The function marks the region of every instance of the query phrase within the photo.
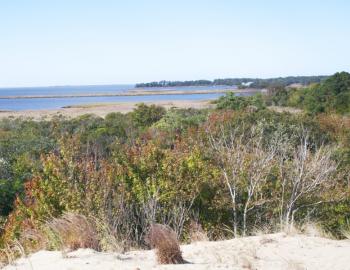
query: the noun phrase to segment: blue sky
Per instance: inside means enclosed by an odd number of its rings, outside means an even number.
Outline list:
[[[331,74],[337,71],[350,71],[350,1],[332,0],[277,1],[267,0],[210,0],[137,1],[99,0],[92,1],[86,0],[0,0],[0,87],[15,86],[31,86],[130,83],[163,80],[209,79],[231,77],[274,77],[278,76]]]

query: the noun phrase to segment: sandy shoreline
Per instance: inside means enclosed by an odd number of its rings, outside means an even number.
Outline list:
[[[46,119],[50,119],[56,116],[62,116],[70,118],[76,117],[85,114],[94,114],[98,116],[103,117],[112,112],[117,112],[126,113],[132,111],[139,102],[121,102],[117,103],[106,103],[81,105],[71,106],[63,108],[56,109],[34,110],[12,111],[0,111],[0,118],[5,118],[9,117],[18,118],[31,118],[35,120]],[[210,102],[210,100],[175,100],[173,101],[169,100],[165,101],[143,102],[148,105],[153,104],[165,107],[166,108],[176,107],[179,108],[193,108],[200,109],[214,106]]]
[[[0,99],[22,99],[51,98],[68,98],[91,97],[105,97],[140,96],[165,95],[195,95],[200,94],[204,95],[209,94],[222,94],[231,92],[236,93],[257,93],[262,90],[256,89],[227,89],[205,90],[193,90],[189,91],[179,90],[150,90],[140,89],[138,90],[132,90],[124,92],[118,93],[106,93],[84,94],[80,94],[58,95],[26,95],[4,96],[0,96]]]

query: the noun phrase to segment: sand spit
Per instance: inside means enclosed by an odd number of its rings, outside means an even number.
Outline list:
[[[11,265],[6,266],[3,270],[45,270],[49,269],[54,270],[76,269],[89,270],[95,270],[122,269],[129,270],[167,269],[171,270],[180,269],[191,269],[195,270],[210,269],[248,269],[275,270],[279,269],[294,270],[306,269],[311,270],[343,270],[350,269],[350,240],[344,240],[340,241],[302,235],[289,236],[283,233],[250,237],[214,242],[199,242],[182,246],[183,257],[191,263],[183,265],[158,265],[153,251],[134,251],[123,254],[113,253],[101,253],[87,249],[82,249],[68,253],[64,253],[56,251],[41,251],[26,258],[20,259]]]
[[[9,117],[18,118],[20,117],[25,118],[31,118],[35,120],[46,119],[50,119],[56,116],[62,116],[70,118],[76,117],[85,114],[94,114],[98,116],[103,117],[109,113],[113,112],[117,112],[126,113],[132,111],[139,102],[121,102],[119,103],[108,103],[92,104],[71,106],[63,108],[58,109],[36,110],[10,111],[0,111],[0,118],[5,118]],[[180,108],[194,108],[199,109],[211,107],[210,101],[206,100],[192,101],[194,100],[180,100],[176,101],[165,101],[143,102],[148,105],[153,104],[166,107],[167,108],[175,107]]]
[[[250,93],[252,94],[261,92],[260,89],[225,89],[201,90],[153,90],[137,89],[123,92],[115,93],[105,93],[83,94],[56,95],[32,95],[10,96],[0,96],[0,99],[22,99],[51,98],[67,98],[90,97],[108,97],[129,96],[140,96],[163,95],[181,95],[212,94],[222,94],[231,92],[236,93]]]

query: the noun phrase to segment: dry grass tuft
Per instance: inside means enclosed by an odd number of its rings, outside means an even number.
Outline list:
[[[187,262],[182,258],[182,255],[177,237],[175,232],[169,227],[164,225],[158,224],[152,224],[145,238],[146,242],[151,248],[155,248],[157,257],[158,263],[163,264],[183,264]]]
[[[341,231],[342,234],[344,238],[350,240],[350,225],[348,224],[345,229],[344,227]]]
[[[307,268],[303,266],[303,264],[299,262],[292,260],[287,260],[287,264],[286,269],[289,270],[306,270]]]
[[[119,234],[115,231],[113,231],[107,221],[102,220],[100,219],[94,218],[93,221],[94,225],[96,225],[96,229],[98,233],[99,237],[99,241],[100,249],[104,251],[115,252],[120,253],[124,253],[132,247],[131,243],[127,241],[128,237],[128,233],[119,233]]]
[[[81,248],[90,248],[96,250],[100,250],[100,247],[97,232],[93,225],[85,216],[78,214],[71,213],[67,213],[60,218],[56,218],[46,224],[48,227],[58,239],[62,248],[64,249],[75,250]]]
[[[294,236],[302,234],[302,232],[299,227],[298,227],[293,224],[289,224],[291,225],[287,225],[282,228],[281,232],[285,233],[288,236]]]
[[[346,230],[342,230],[342,234],[346,240],[347,239],[350,240],[350,231]]]
[[[206,233],[203,229],[200,223],[197,222],[192,220],[190,224],[189,231],[189,235],[191,243],[195,242],[204,241],[208,241],[209,239]]]
[[[333,235],[330,233],[324,230],[319,224],[310,222],[307,222],[300,228],[301,232],[306,235],[312,237],[320,237],[330,239],[335,239]]]
[[[11,242],[10,244],[6,244],[4,248],[0,250],[0,269],[5,266],[9,264],[14,264],[15,260],[20,257],[26,257],[26,253],[24,248],[20,242],[17,239],[12,241]],[[30,261],[28,260],[30,264],[31,265]]]

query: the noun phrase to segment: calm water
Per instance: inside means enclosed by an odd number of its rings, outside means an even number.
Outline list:
[[[0,110],[25,110],[48,109],[56,109],[71,105],[100,103],[123,102],[143,102],[150,101],[173,100],[200,100],[215,99],[224,94],[195,94],[191,95],[167,95],[133,96],[85,97],[50,98],[18,99],[0,99]],[[47,87],[19,88],[0,88],[0,96],[22,96],[45,95],[59,95],[82,94],[104,94],[119,93],[134,89],[134,85],[105,85],[101,86],[69,86]],[[170,89],[174,90],[190,90],[221,89],[228,88],[225,86],[207,87],[176,87]],[[167,90],[168,88],[156,88],[156,90]],[[146,89],[149,90],[155,90],[154,88]]]
[[[44,95],[61,95],[82,94],[86,94],[109,93],[120,93],[127,90],[134,89],[134,85],[89,85],[87,86],[64,86],[42,87],[35,87],[13,88],[0,88],[0,96],[23,96]]]
[[[141,88],[137,88],[135,89],[140,89],[148,91],[157,91],[162,90],[160,91],[167,90],[180,90],[184,91],[203,90],[220,90],[237,89],[237,87],[235,86],[216,85],[215,85],[213,86],[189,86],[171,87],[153,87]]]

